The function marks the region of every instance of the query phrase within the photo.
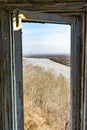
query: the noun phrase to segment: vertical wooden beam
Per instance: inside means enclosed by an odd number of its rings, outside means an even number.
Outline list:
[[[87,130],[87,11],[86,13],[86,18],[85,31],[85,83],[84,96],[84,130]]]
[[[1,122],[0,126],[0,130],[12,130],[12,99],[11,82],[11,52],[10,54],[11,50],[10,46],[11,42],[11,14],[10,12],[1,10],[0,13],[0,118]]]
[[[18,30],[14,31],[14,38],[13,35],[13,23],[12,13],[8,11],[2,11],[4,10],[0,11],[0,130],[22,130],[24,129],[23,112],[23,88],[22,81],[23,83],[22,76],[22,39],[21,30]]]
[[[72,111],[71,109],[72,116],[71,127],[72,125],[72,130],[81,130],[82,124],[81,125],[82,121],[82,88],[83,90],[82,85],[82,52],[83,48],[82,43],[83,45],[82,38],[82,15],[81,17],[80,15],[76,17],[76,21],[72,24],[71,29],[72,27],[71,36],[72,41],[71,48],[72,48],[71,51],[71,88],[72,86],[71,91],[71,99],[72,109],[71,107]]]
[[[81,75],[82,73],[81,79],[82,83],[81,84],[81,130],[84,130],[84,111],[85,101],[84,103],[85,95],[85,51],[86,53],[85,49],[86,37],[86,13],[85,11],[82,15],[82,71]]]
[[[23,76],[22,71],[22,35],[21,28],[20,24],[21,24],[20,18],[19,17],[19,21],[18,25],[19,24],[17,28],[15,26],[14,31],[14,56],[15,72],[15,86],[14,90],[15,94],[15,102],[14,100],[15,104],[15,114],[16,116],[15,115],[16,125],[15,123],[16,127],[16,130],[24,130],[24,123],[23,108],[23,81],[22,74]]]
[[[2,104],[3,94],[3,90],[2,92],[3,88],[3,84],[2,80],[3,82],[2,78],[3,80],[2,73],[2,67],[3,69],[2,64],[2,36],[1,23],[1,13],[0,15],[0,129],[2,130],[3,128],[3,120],[2,109],[3,111],[2,107],[3,103]]]

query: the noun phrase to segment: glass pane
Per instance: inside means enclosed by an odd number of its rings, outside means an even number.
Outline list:
[[[45,23],[46,24],[36,23],[23,23],[23,31],[22,29],[23,35],[23,79],[24,99],[24,130],[70,130],[70,26],[68,25],[55,24],[51,24]]]

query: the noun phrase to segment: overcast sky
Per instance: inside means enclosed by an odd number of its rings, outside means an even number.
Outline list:
[[[54,24],[50,24],[44,23],[46,24],[38,23],[23,23],[22,26],[22,34],[23,40],[22,38],[23,42],[23,55],[30,55],[45,54],[45,55],[48,54],[70,54],[70,38],[71,40],[70,35],[71,35],[70,32],[70,26],[68,25]]]

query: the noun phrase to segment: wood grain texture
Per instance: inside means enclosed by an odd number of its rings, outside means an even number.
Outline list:
[[[87,6],[87,1],[83,0],[85,1],[81,0],[78,1],[74,0],[61,0],[63,1],[57,0],[29,0],[31,1],[27,0],[22,1],[24,0],[3,0],[1,1],[0,2],[0,8],[6,9],[9,10],[18,8],[19,9],[24,9],[32,11],[41,11],[48,12],[52,12],[65,11],[63,10],[70,11],[74,11],[72,12],[79,10],[77,11],[82,11],[86,10]]]

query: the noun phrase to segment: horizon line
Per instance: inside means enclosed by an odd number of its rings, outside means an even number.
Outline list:
[[[47,57],[54,56],[65,56],[66,58],[66,56],[70,57],[70,54],[31,54],[29,55],[23,55],[23,57],[33,57],[31,58],[36,57],[46,57],[49,56]]]

